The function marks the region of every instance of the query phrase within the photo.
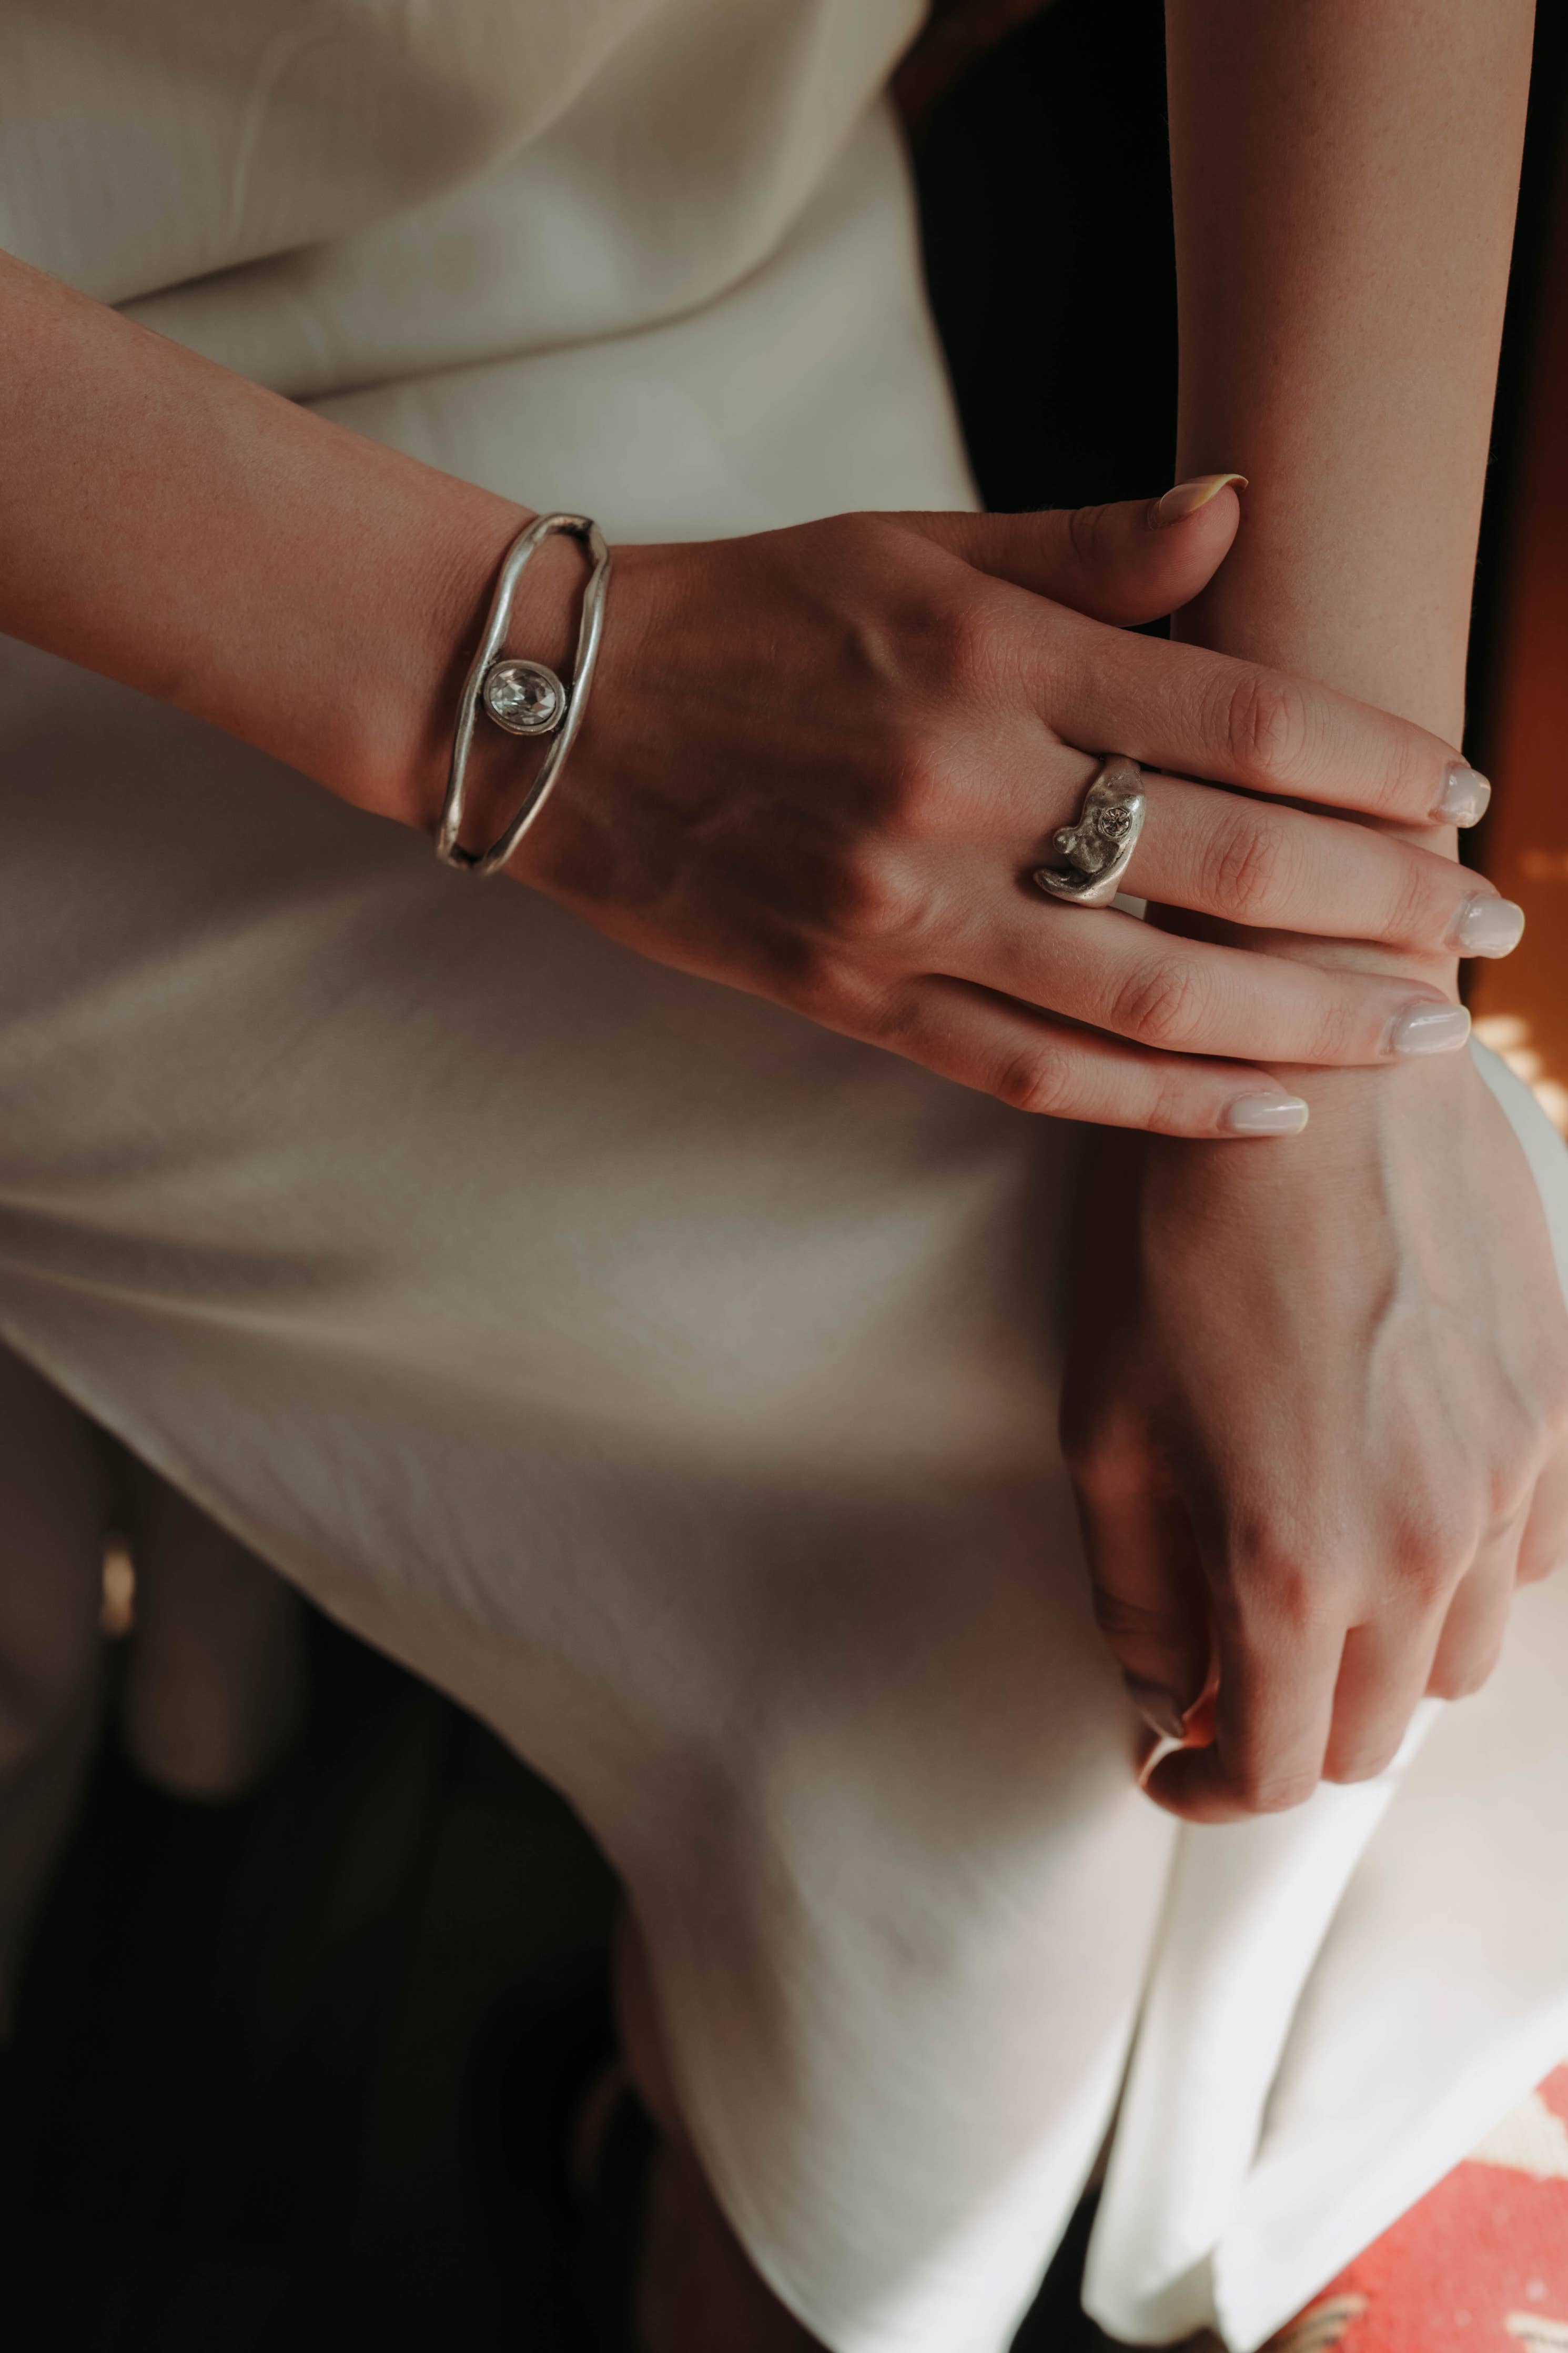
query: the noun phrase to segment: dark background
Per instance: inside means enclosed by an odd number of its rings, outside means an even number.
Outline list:
[[[0,2322],[13,2353],[570,2353],[548,2216],[521,2200],[504,2248],[486,2228],[485,2139],[473,2124],[509,2036],[599,1972],[615,1891],[567,1810],[459,1709],[320,1620],[313,1621],[311,1704],[303,1740],[254,1798],[223,1809],[177,1803],[140,1782],[108,1743],[33,1953],[13,2047],[0,2065]],[[1155,492],[1173,480],[1175,328],[1158,0],[1065,0],[982,62],[926,121],[916,144],[929,277],[980,486],[994,508],[1063,505]],[[1472,700],[1475,739],[1484,746],[1508,543],[1512,458],[1529,367],[1568,68],[1568,12],[1552,8],[1544,21],[1480,570]],[[1067,2347],[1073,2291],[1069,2254],[1030,2340]]]

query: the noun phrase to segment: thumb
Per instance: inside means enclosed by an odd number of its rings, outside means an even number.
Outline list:
[[[1241,519],[1237,491],[1247,487],[1246,477],[1225,472],[1182,483],[1158,499],[1021,514],[905,513],[896,519],[977,568],[1100,620],[1126,626],[1159,618],[1187,602],[1205,586],[1231,547]]]
[[[1111,1479],[1079,1474],[1075,1482],[1089,1570],[1091,1600],[1100,1632],[1120,1668],[1130,1696],[1153,1732],[1197,1746],[1213,1737],[1210,1697],[1212,1638],[1206,1594],[1190,1520],[1178,1500],[1122,1473]]]

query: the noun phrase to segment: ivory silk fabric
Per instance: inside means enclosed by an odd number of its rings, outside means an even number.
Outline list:
[[[0,1324],[12,1343],[338,1617],[472,1705],[569,1794],[630,1883],[647,1930],[689,2112],[718,2189],[764,2274],[835,2353],[1000,2353],[1089,2170],[1131,2063],[1089,2273],[1092,2309],[1116,2335],[1157,2342],[1211,2321],[1246,2353],[1449,2167],[1568,2050],[1568,1579],[1525,1595],[1504,1666],[1484,1695],[1430,1722],[1387,1779],[1238,1830],[1179,1831],[1132,1787],[1133,1729],[1089,1621],[1069,1499],[1054,1449],[1056,1310],[1074,1139],[757,1003],[638,961],[524,892],[440,871],[427,849],[230,741],[67,666],[8,646],[0,663]],[[918,278],[909,189],[880,90],[919,14],[913,0],[10,0],[0,19],[0,243],[342,422],[535,505],[586,509],[620,538],[740,532],[852,506],[966,505],[973,498]],[[1568,1168],[1529,1096],[1492,1070],[1568,1245]]]

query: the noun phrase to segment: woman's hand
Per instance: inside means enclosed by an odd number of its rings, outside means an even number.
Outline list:
[[[1321,1084],[1309,1156],[1106,1138],[1098,1145],[1073,1245],[1078,1292],[1063,1417],[1101,1626],[1145,1717],[1159,1733],[1196,1741],[1156,1764],[1150,1791],[1173,1813],[1210,1822],[1296,1804],[1319,1782],[1366,1779],[1388,1764],[1424,1692],[1453,1699],[1479,1687],[1497,1659],[1515,1584],[1546,1574],[1568,1553],[1568,1324],[1536,1186],[1507,1120],[1468,1054],[1370,1086],[1353,1073]]]
[[[735,541],[620,551],[594,701],[563,781],[510,870],[646,955],[761,995],[1026,1110],[1189,1136],[1285,1133],[1305,1119],[1298,1098],[1246,1062],[1370,1066],[1462,1043],[1466,1018],[1426,979],[1321,968],[1155,932],[1114,909],[1089,913],[1047,902],[1026,879],[1078,806],[1100,751],[1127,752],[1149,768],[1147,821],[1126,881],[1129,892],[1241,923],[1373,941],[1396,949],[1506,952],[1516,918],[1486,885],[1426,849],[1252,795],[1289,795],[1417,827],[1479,814],[1486,788],[1439,738],[1302,681],[1113,627],[1170,610],[1204,585],[1231,543],[1238,512],[1233,490],[1209,495],[1102,510],[1037,516],[853,516]],[[569,554],[537,568],[513,643],[563,659],[572,588]],[[500,828],[515,748],[491,741],[481,827]]]

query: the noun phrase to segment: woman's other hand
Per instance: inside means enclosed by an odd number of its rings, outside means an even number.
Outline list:
[[[1213,1820],[1291,1804],[1328,1777],[1363,1778],[1390,1759],[1422,1691],[1458,1695],[1486,1676],[1517,1580],[1549,1569],[1568,1543],[1563,1460],[1568,1325],[1539,1197],[1523,1152],[1468,1055],[1384,1074],[1301,1070],[1313,1117],[1300,1147],[1268,1155],[1130,1137],[1096,1141],[1080,1211],[1079,1296],[1063,1410],[1108,1637],[1153,1721],[1173,1729],[1200,1694],[1189,1747],[1155,1764],[1152,1793],[1188,1819]],[[1529,0],[1425,0],[1398,7],[1311,0],[1281,9],[1173,0],[1165,22],[1181,326],[1181,446],[1194,472],[1219,451],[1257,476],[1237,547],[1175,629],[1232,657],[1300,670],[1458,738],[1469,607],[1531,66]],[[1250,945],[1339,967],[1376,962],[1447,986],[1446,967],[1370,947],[1253,933]]]
[[[1098,1146],[1073,1244],[1078,1291],[1063,1420],[1102,1630],[1150,1725],[1196,1743],[1158,1761],[1149,1786],[1156,1801],[1192,1820],[1218,1821],[1300,1803],[1320,1780],[1364,1780],[1388,1765],[1423,1693],[1456,1699],[1483,1683],[1499,1654],[1515,1585],[1545,1575],[1568,1554],[1568,1324],[1537,1187],[1507,1119],[1468,1054],[1369,1086],[1354,1076],[1327,1083],[1315,1106],[1311,1157],[1105,1138]]]
[[[1111,908],[1089,913],[1048,902],[1027,879],[1078,807],[1100,751],[1129,753],[1147,769],[1148,814],[1125,888],[1148,899],[1268,930],[1349,937],[1415,952],[1507,952],[1517,914],[1450,860],[1369,826],[1284,805],[1284,795],[1418,828],[1479,814],[1486,787],[1439,738],[1304,681],[1126,630],[1195,594],[1230,548],[1239,510],[1226,480],[1149,503],[1028,516],[860,515],[723,543],[622,549],[611,587],[604,654],[584,731],[559,787],[509,869],[647,956],[765,997],[1026,1110],[1185,1136],[1288,1133],[1305,1117],[1297,1097],[1252,1064],[1373,1065],[1462,1043],[1467,1018],[1426,978],[1329,969],[1156,931]],[[513,642],[548,659],[566,657],[574,558],[563,552],[535,573]],[[497,830],[516,789],[513,746],[489,742],[482,826]]]

